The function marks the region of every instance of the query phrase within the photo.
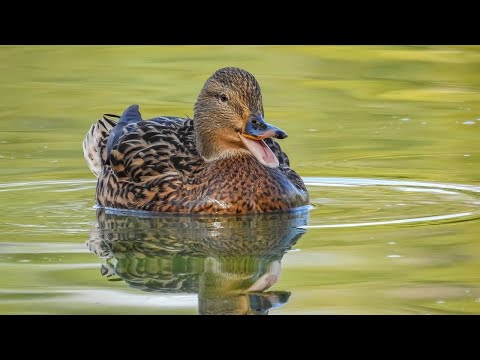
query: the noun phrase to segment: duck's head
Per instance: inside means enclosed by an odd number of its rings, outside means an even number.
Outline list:
[[[260,87],[254,76],[248,72],[239,68],[228,67],[217,70],[206,82],[199,95],[194,108],[194,122],[197,150],[206,161],[212,161],[227,157],[241,156],[247,153],[252,154],[263,164],[270,167],[277,167],[279,163],[277,158],[263,140],[270,137],[281,139],[286,138],[287,134],[282,130],[265,122],[261,92]]]

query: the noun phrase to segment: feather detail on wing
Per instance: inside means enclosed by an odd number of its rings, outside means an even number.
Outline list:
[[[153,177],[164,176],[179,176],[184,179],[194,172],[198,166],[204,162],[196,151],[192,120],[173,117],[158,117],[150,120],[139,122],[125,126],[123,130],[124,133],[112,147],[110,159],[110,166],[120,179],[136,182],[146,181]]]

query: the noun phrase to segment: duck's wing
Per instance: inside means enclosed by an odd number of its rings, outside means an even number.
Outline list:
[[[141,115],[139,111],[139,106],[136,104],[127,108],[121,116],[109,114],[104,114],[101,119],[91,126],[83,142],[84,157],[90,169],[97,178],[100,175],[102,168],[105,164],[109,164],[109,159],[113,145],[117,143],[119,137],[123,134],[123,130],[126,125],[142,121]],[[118,121],[114,121],[108,117],[112,117],[118,119]]]
[[[123,130],[126,125],[143,121],[141,115],[139,111],[139,106],[136,104],[130,106],[124,111],[115,127],[109,132],[107,141],[106,146],[106,156],[109,160],[113,146],[117,143],[119,138],[121,137],[124,132]]]
[[[273,153],[275,154],[279,161],[279,167],[285,174],[292,183],[298,188],[306,192],[307,190],[303,181],[299,175],[292,169],[290,167],[290,162],[288,157],[285,152],[283,152],[278,142],[272,138],[264,139],[265,143],[269,146]]]
[[[130,123],[124,126],[121,134],[112,146],[109,159],[110,166],[120,180],[140,182],[159,176],[170,176],[184,178],[193,173],[204,162],[196,151],[192,120],[187,118],[169,117],[157,117],[150,120]]]

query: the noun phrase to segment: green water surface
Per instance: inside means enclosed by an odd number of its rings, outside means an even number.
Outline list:
[[[0,46],[0,274],[0,314],[155,314],[244,313],[299,314],[480,314],[480,46]],[[253,73],[261,84],[266,120],[286,131],[290,137],[280,142],[294,169],[306,180],[313,208],[308,214],[290,218],[211,219],[194,222],[100,214],[94,209],[95,179],[84,162],[81,143],[90,125],[104,113],[120,114],[127,106],[138,102],[144,119],[159,115],[193,116],[193,105],[205,80],[219,67],[239,66]],[[267,293],[244,294],[245,290],[266,273],[279,275]]]

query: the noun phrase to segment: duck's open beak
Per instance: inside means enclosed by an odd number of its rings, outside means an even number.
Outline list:
[[[264,143],[263,139],[272,137],[280,139],[286,138],[287,134],[282,130],[265,122],[261,115],[252,115],[245,124],[241,135],[241,139],[244,144],[262,164],[271,167],[278,167],[279,163],[278,159],[268,146]]]

